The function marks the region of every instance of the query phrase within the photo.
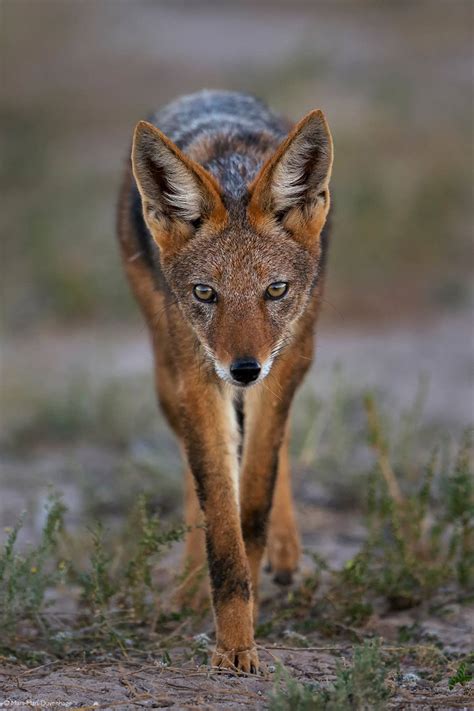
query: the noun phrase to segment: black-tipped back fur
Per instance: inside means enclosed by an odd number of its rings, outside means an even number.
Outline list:
[[[257,175],[268,156],[279,146],[291,127],[289,120],[273,113],[262,101],[251,95],[237,92],[205,90],[197,93],[181,97],[150,116],[148,120],[174,142],[177,147],[186,154],[198,146],[200,155],[198,161],[218,182],[222,192],[222,199],[227,208],[237,214],[248,201],[248,187]],[[130,207],[139,242],[137,246],[151,268],[159,271],[158,250],[147,228],[143,218],[141,197],[133,180]],[[322,253],[321,266],[325,265],[329,231],[329,218],[321,236]]]

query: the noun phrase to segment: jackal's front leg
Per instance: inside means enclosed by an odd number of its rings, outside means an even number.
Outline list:
[[[291,486],[291,480],[289,454],[289,429],[288,424],[279,453],[278,470],[271,510],[269,517],[267,548],[268,563],[273,574],[274,581],[282,585],[291,584],[293,573],[298,567],[301,549],[300,540],[296,522]]]
[[[266,390],[262,388],[248,394],[245,411],[245,446],[242,467],[241,490],[241,512],[242,530],[251,573],[254,604],[255,624],[258,606],[258,592],[261,562],[266,544],[268,521],[278,469],[279,453],[283,438],[288,409],[284,412],[277,411],[272,400],[273,396]]]
[[[238,466],[235,417],[231,400],[217,385],[210,383],[204,385],[196,379],[184,384],[182,392],[183,410],[183,437],[191,470],[195,479],[197,493],[204,516],[206,531],[206,544],[216,628],[216,648],[212,661],[213,665],[225,668],[235,668],[248,672],[258,670],[258,659],[254,644],[252,610],[252,594],[249,569],[241,530],[238,493]]]
[[[259,580],[261,563],[267,539],[267,531],[275,484],[280,468],[287,463],[287,441],[286,437],[289,412],[294,393],[310,362],[309,357],[305,355],[306,360],[299,364],[296,356],[293,362],[290,358],[276,364],[268,383],[264,382],[259,386],[249,392],[245,404],[245,432],[241,484],[241,514],[242,528],[251,574],[255,608],[254,615],[256,619]],[[289,472],[282,471],[283,476],[289,476]],[[295,548],[298,555],[298,541]]]

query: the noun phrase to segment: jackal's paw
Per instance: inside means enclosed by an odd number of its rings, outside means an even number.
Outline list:
[[[273,578],[275,582],[281,585],[288,585],[292,583],[294,571],[298,568],[301,550],[299,535],[294,527],[284,528],[270,528],[267,551],[269,567],[273,574]]]
[[[256,674],[259,669],[259,661],[257,652],[255,646],[250,648],[239,650],[233,649],[229,650],[225,650],[217,646],[212,657],[211,666],[219,669],[233,671]]]

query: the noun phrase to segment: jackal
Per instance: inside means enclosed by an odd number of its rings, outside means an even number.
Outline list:
[[[126,273],[149,329],[154,355],[157,396],[163,410],[182,447],[186,469],[185,516],[190,529],[185,548],[188,570],[199,570],[207,559],[216,629],[216,647],[211,663],[216,666],[254,672],[259,669],[253,629],[257,614],[259,574],[265,548],[277,582],[288,583],[298,563],[300,547],[291,494],[288,447],[289,435],[288,418],[293,396],[312,360],[314,330],[322,294],[328,238],[329,188],[333,154],[331,134],[321,111],[312,111],[294,126],[275,114],[256,98],[242,93],[205,91],[178,99],[155,114],[150,122],[140,121],[135,129],[131,159],[120,196],[118,233]]]

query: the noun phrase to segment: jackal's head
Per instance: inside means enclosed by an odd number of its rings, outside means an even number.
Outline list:
[[[136,128],[132,154],[133,171],[142,199],[144,218],[151,234],[158,245],[164,274],[184,317],[189,322],[220,377],[233,385],[247,385],[263,379],[270,371],[274,360],[290,341],[317,285],[321,254],[320,237],[329,209],[329,184],[332,162],[332,140],[323,114],[317,110],[306,115],[270,157],[267,150],[262,167],[239,194],[230,195],[210,172],[182,152],[160,131],[147,122],[140,122]]]

